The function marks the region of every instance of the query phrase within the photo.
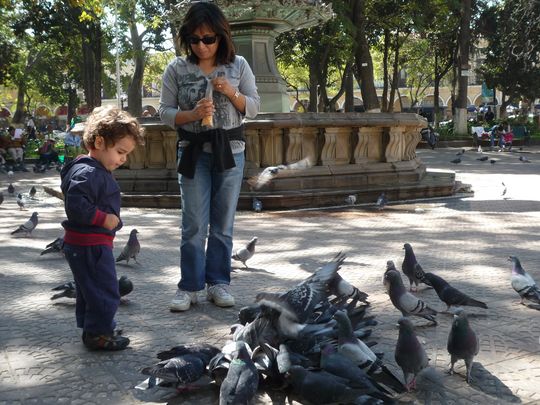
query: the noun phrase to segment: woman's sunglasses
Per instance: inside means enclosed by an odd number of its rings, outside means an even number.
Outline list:
[[[195,45],[202,41],[204,45],[208,45],[213,44],[215,43],[217,39],[217,35],[213,36],[205,36],[201,38],[197,36],[189,36],[188,39],[189,44]]]

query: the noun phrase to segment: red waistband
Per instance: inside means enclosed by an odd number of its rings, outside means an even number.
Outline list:
[[[114,236],[105,234],[97,233],[81,233],[66,229],[64,237],[64,242],[70,244],[81,246],[85,246],[104,245],[108,246],[113,247]]]

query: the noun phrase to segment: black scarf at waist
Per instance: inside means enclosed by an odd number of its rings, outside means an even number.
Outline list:
[[[230,145],[230,140],[238,140],[245,141],[244,132],[244,125],[241,126],[227,130],[218,128],[198,133],[188,131],[178,128],[177,131],[180,141],[189,141],[182,154],[177,171],[184,176],[190,178],[194,178],[196,163],[202,151],[204,142],[211,142],[214,165],[217,170],[221,172],[236,166]]]

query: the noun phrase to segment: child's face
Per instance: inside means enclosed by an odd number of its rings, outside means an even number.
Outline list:
[[[115,145],[107,147],[102,136],[98,136],[95,141],[94,145],[94,149],[90,150],[89,155],[100,162],[106,169],[112,172],[113,171],[126,162],[128,154],[134,150],[136,143],[134,139],[130,136],[126,136],[117,141]]]

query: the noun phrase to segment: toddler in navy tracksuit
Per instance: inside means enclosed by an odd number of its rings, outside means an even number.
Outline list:
[[[121,350],[126,348],[130,342],[128,338],[114,334],[115,322],[114,318],[120,301],[119,290],[112,247],[115,232],[121,228],[120,211],[121,200],[119,187],[111,172],[126,162],[128,154],[139,144],[143,144],[142,130],[137,120],[126,112],[114,107],[97,107],[86,121],[83,139],[89,155],[81,155],[66,165],[61,172],[61,186],[64,196],[67,219],[61,224],[65,228],[64,245],[65,255],[73,274],[76,285],[76,316],[77,326],[83,329],[82,340],[88,349],[109,350]]]

